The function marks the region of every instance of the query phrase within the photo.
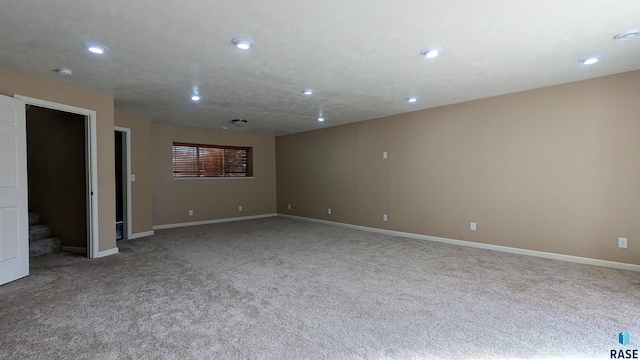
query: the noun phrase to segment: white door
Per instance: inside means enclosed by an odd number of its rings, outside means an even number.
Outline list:
[[[0,285],[4,284],[29,275],[28,201],[26,145],[26,126],[25,103],[21,100],[0,95]]]

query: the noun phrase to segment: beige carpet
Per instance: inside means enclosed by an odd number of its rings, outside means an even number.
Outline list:
[[[416,359],[609,358],[610,349],[640,348],[640,273],[596,267],[389,236],[282,218],[265,219],[158,231],[154,237],[119,242],[121,254],[94,260],[62,255],[49,255],[31,259],[31,276],[0,287],[0,359]],[[631,344],[627,347],[617,344],[616,334],[624,329],[631,333]]]

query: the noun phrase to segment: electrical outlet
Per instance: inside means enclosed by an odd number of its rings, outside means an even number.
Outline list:
[[[189,216],[193,216],[193,210],[188,210],[188,214]]]
[[[388,154],[385,150],[385,152],[383,152],[383,159],[387,159],[388,158]]]
[[[387,214],[383,214],[383,221],[385,221],[385,223],[388,219]]]
[[[135,174],[132,174],[131,177],[131,181],[134,182],[135,182],[136,178]]]
[[[332,212],[331,208],[328,208],[328,212],[327,210],[328,214],[332,214]]]
[[[470,225],[470,230],[472,231],[476,231],[476,224],[475,222],[471,222]]]
[[[622,237],[618,238],[618,247],[626,249],[627,247],[627,238],[620,238]]]
[[[291,210],[292,206],[291,208],[291,204],[288,204],[288,209]]]
[[[239,206],[238,209],[239,212],[242,212],[243,211],[243,207],[241,206]]]

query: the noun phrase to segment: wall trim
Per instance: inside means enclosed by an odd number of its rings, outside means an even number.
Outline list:
[[[150,236],[155,234],[155,233],[152,229],[151,231],[141,232],[137,233],[129,234],[127,239],[129,239],[129,240],[138,238]]]
[[[87,252],[87,251],[86,247],[67,246],[63,246],[65,245],[61,246],[61,250],[65,252],[79,253],[86,254]]]
[[[181,227],[202,225],[228,222],[248,220],[264,218],[275,217],[279,215],[276,213],[271,213],[269,214],[255,215],[242,217],[238,217],[217,219],[191,222],[170,224],[154,225],[153,228],[155,230],[175,228]]]
[[[120,251],[119,250],[117,247],[111,249],[103,251],[99,251],[95,257],[98,258],[104,257],[116,254]]]
[[[216,177],[210,176],[212,177],[175,177],[172,179],[178,181],[187,180],[252,180],[254,179],[253,175],[252,177]]]
[[[378,233],[389,235],[443,243],[470,247],[482,249],[544,258],[569,262],[619,269],[640,272],[640,265],[603,260],[583,257],[531,250],[504,246],[438,237],[419,234],[396,231],[363,226],[324,220],[278,213],[277,216],[281,217],[313,222]]]

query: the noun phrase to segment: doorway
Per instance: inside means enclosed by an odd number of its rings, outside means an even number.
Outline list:
[[[82,116],[84,119],[84,131],[83,135],[84,147],[84,156],[85,162],[84,166],[85,174],[83,178],[85,181],[84,187],[85,201],[85,214],[75,214],[74,216],[84,216],[86,220],[86,242],[84,243],[86,250],[86,255],[90,258],[95,258],[108,255],[109,251],[102,253],[99,251],[98,226],[98,188],[97,183],[98,179],[97,156],[97,134],[96,111],[72,106],[28,97],[20,95],[14,95],[14,98],[21,100],[28,106],[35,106],[51,110],[56,110]]]
[[[131,178],[130,163],[131,159],[130,150],[130,136],[131,132],[129,128],[115,127],[114,136],[115,162],[116,205],[116,240],[129,239],[132,233],[131,224]]]
[[[49,253],[61,250],[87,254],[87,243],[89,237],[87,211],[88,201],[87,188],[88,176],[87,165],[86,130],[87,116],[31,105],[26,105],[27,161],[28,185],[28,205],[30,216],[30,242],[29,251],[31,256]]]

